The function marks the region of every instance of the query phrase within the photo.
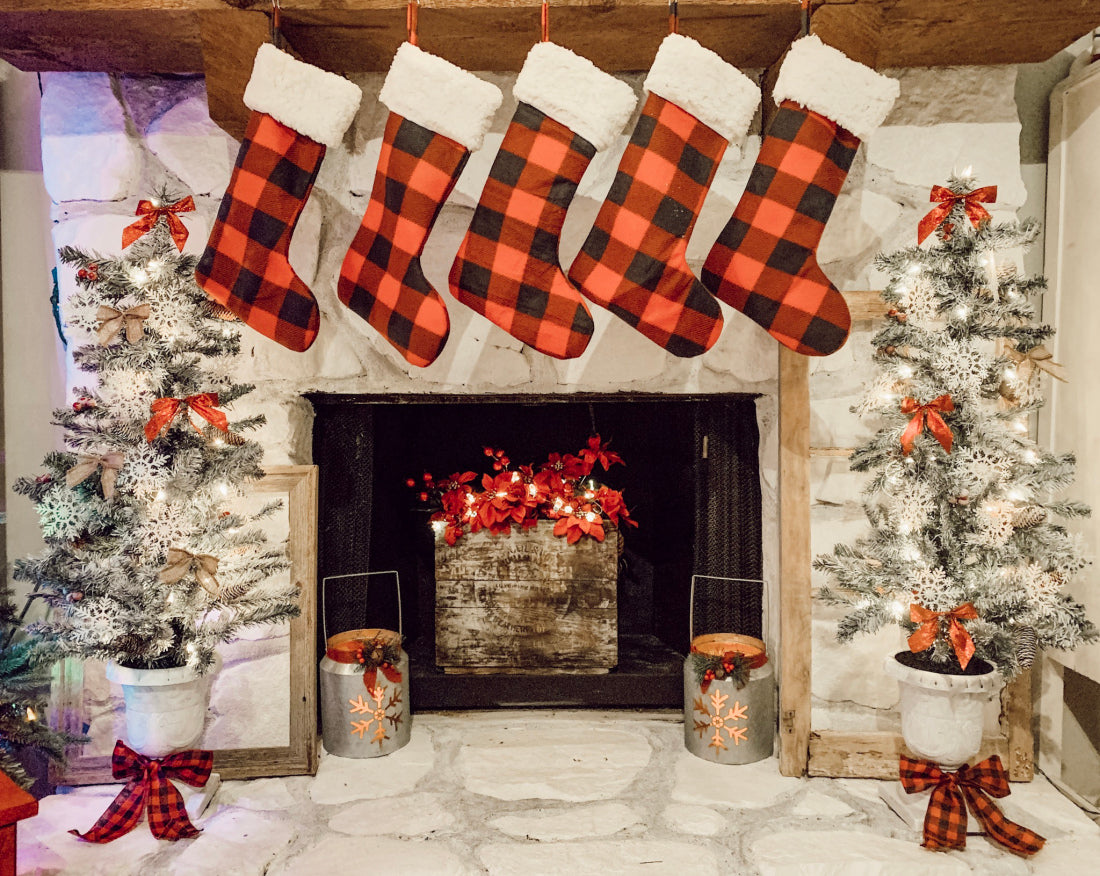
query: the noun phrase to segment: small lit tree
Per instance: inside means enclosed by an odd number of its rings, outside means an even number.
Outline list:
[[[819,597],[848,609],[837,628],[840,641],[898,622],[911,634],[910,643],[932,666],[959,672],[975,652],[1009,679],[1032,660],[1036,647],[1068,649],[1097,638],[1097,630],[1065,590],[1086,564],[1079,541],[1058,520],[1088,516],[1088,506],[1055,498],[1074,478],[1075,457],[1046,451],[1029,437],[1029,415],[1043,405],[1039,384],[1040,371],[1063,377],[1042,344],[1054,333],[1050,326],[1036,324],[1030,296],[1046,286],[1042,277],[1023,277],[1005,254],[1034,242],[1039,230],[1035,222],[992,224],[981,203],[995,198],[995,189],[975,189],[971,179],[955,179],[933,191],[942,205],[921,226],[926,235],[937,222],[935,245],[880,256],[875,263],[891,277],[882,296],[890,307],[888,323],[873,339],[880,374],[854,412],[882,420],[882,428],[850,457],[852,470],[872,473],[864,503],[872,534],[817,558],[815,565],[832,579]]]

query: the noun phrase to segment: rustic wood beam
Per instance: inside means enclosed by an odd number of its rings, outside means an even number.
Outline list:
[[[779,350],[779,429],[780,433],[779,512],[780,542],[780,600],[779,767],[782,775],[799,776],[806,772],[810,731],[811,695],[811,624],[812,620],[810,518],[810,411],[808,358],[781,346]]]
[[[201,13],[199,19],[209,115],[211,119],[233,137],[239,140],[243,139],[250,112],[243,104],[243,98],[257,50],[269,38],[269,23],[265,16],[239,10],[221,9]]]

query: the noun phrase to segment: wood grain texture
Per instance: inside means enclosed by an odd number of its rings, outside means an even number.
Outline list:
[[[267,18],[253,13],[224,9],[201,13],[198,17],[209,114],[211,119],[236,140],[243,139],[251,111],[243,104],[243,96],[250,77],[254,58],[259,47],[269,39],[269,26]]]
[[[571,669],[607,669],[617,664],[617,532],[609,530],[603,543],[585,537],[573,545],[554,535],[552,521],[540,521],[537,528],[501,537],[484,530],[464,536],[452,547],[439,537],[436,544],[436,592],[435,609],[436,663],[446,670],[497,668],[514,670]]]
[[[1034,736],[1032,728],[1032,671],[1030,667],[1006,686],[1002,694],[1001,730],[1006,742],[1006,755],[1003,759],[1011,781],[1031,781],[1034,777]]]
[[[252,486],[252,494],[286,495],[290,536],[287,547],[291,579],[298,585],[300,614],[289,622],[289,745],[284,747],[228,749],[215,751],[214,768],[225,780],[316,773],[319,753],[317,734],[317,661],[316,657],[317,531],[318,470],[316,466],[271,466],[266,469],[266,477]],[[54,665],[51,695],[51,725],[80,735],[85,717],[83,663],[68,658]],[[51,764],[50,779],[54,784],[76,785],[112,783],[110,756],[82,756],[80,746],[70,748],[67,767],[63,771]]]
[[[840,778],[869,778],[898,780],[899,756],[903,753],[911,755],[899,734],[886,731],[846,732],[822,730],[811,733],[809,741],[809,775]],[[1008,744],[1004,736],[985,736],[976,761],[995,754],[1007,763]]]
[[[779,733],[780,742],[779,763],[781,774],[791,776],[802,775],[807,769],[811,703],[811,635],[810,440],[809,359],[784,347],[779,347],[780,513],[780,622]]]

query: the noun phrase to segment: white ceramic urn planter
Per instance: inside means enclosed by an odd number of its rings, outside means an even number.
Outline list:
[[[112,661],[107,664],[107,679],[122,685],[125,706],[126,741],[131,749],[148,757],[163,757],[173,752],[194,747],[202,735],[208,708],[211,681],[221,663],[217,660],[214,671],[201,677],[189,666],[161,669],[139,669],[122,666]]]
[[[907,666],[899,662],[893,654],[884,660],[885,674],[898,680],[900,693],[899,707],[903,740],[913,756],[934,762],[945,771],[953,771],[974,758],[981,748],[984,720],[984,706],[1000,691],[1003,681],[996,669],[977,675],[940,674]],[[916,829],[922,825],[931,789],[910,796],[905,793],[898,781],[882,787],[881,796],[910,827]]]

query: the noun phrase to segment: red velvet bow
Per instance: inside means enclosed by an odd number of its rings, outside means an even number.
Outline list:
[[[122,248],[127,247],[152,229],[160,218],[164,217],[167,222],[171,236],[179,251],[183,251],[188,235],[187,229],[176,214],[195,211],[194,199],[190,195],[170,205],[159,206],[148,200],[140,200],[135,213],[140,218],[126,227],[122,235]]]
[[[127,783],[93,827],[83,835],[75,829],[68,832],[88,842],[106,843],[126,834],[140,822],[143,810],[147,809],[150,829],[155,838],[173,840],[197,836],[200,832],[189,820],[180,791],[168,780],[173,778],[199,788],[205,786],[213,767],[213,752],[204,750],[188,750],[175,753],[164,758],[149,758],[135,752],[118,739],[112,757],[112,776],[117,779],[128,779]]]
[[[916,653],[929,649],[938,635],[940,618],[947,618],[949,622],[948,634],[960,666],[965,670],[975,651],[974,643],[970,634],[960,621],[976,619],[979,615],[972,603],[967,602],[948,612],[935,612],[916,604],[910,605],[910,620],[920,625],[907,639],[911,652]]]
[[[904,454],[909,454],[917,437],[924,429],[926,420],[928,428],[948,454],[952,451],[953,435],[949,427],[943,419],[941,413],[951,413],[956,409],[950,395],[944,394],[925,404],[919,404],[913,397],[906,397],[901,404],[901,413],[913,415],[900,439]]]
[[[397,684],[401,682],[403,677],[401,672],[391,663],[384,661],[376,665],[368,661],[364,666],[363,679],[365,687],[369,690],[377,686],[377,675],[379,671],[392,683]],[[359,663],[359,655],[363,642],[355,640],[330,645],[326,650],[326,656],[336,662],[348,664]]]
[[[962,202],[966,214],[976,229],[983,220],[990,220],[990,215],[981,203],[994,203],[997,196],[997,186],[988,186],[977,189],[967,194],[961,194],[936,184],[931,190],[930,201],[939,203],[920,222],[918,228],[918,244],[922,243],[934,230],[942,224],[957,203]]]
[[[222,431],[228,431],[228,422],[225,413],[214,408],[219,402],[218,393],[204,393],[189,396],[183,399],[164,397],[156,399],[150,406],[153,415],[145,426],[146,442],[151,442],[165,430],[182,407],[190,409]],[[201,429],[191,421],[192,426],[201,434]]]
[[[1033,831],[1009,820],[987,795],[1002,799],[1010,793],[1007,776],[999,757],[994,755],[972,767],[964,764],[954,774],[944,771],[930,761],[911,759],[901,754],[899,768],[901,784],[910,795],[933,787],[925,819],[922,846],[934,850],[965,849],[968,807],[973,812],[989,837],[1016,854],[1027,856],[1039,852],[1046,840]]]

